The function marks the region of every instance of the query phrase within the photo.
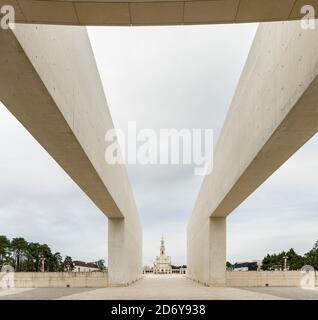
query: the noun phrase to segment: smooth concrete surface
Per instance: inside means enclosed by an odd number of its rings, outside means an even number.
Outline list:
[[[37,272],[18,272],[14,274],[14,284],[15,288],[63,288],[67,287],[74,288],[93,288],[108,287],[108,274],[105,272],[43,272],[45,273]],[[0,280],[6,274],[0,273]]]
[[[242,290],[237,288],[207,287],[190,280],[180,275],[147,275],[137,282],[125,288],[105,288],[77,294],[61,297],[61,299],[72,300],[89,300],[93,299],[100,300],[109,300],[107,299],[122,300],[132,299],[143,300],[151,299],[158,300],[212,300],[235,299],[244,300],[255,299],[268,300],[277,299],[277,297],[271,295],[260,293],[250,292],[247,290]]]
[[[226,218],[209,218],[208,223],[204,224],[199,232],[193,235],[187,237],[187,248],[188,252],[194,252],[195,250],[204,251],[202,254],[192,254],[187,256],[188,277],[205,285],[222,286],[226,285],[225,269],[226,261]],[[201,272],[202,268],[206,268],[206,272]],[[197,277],[193,275],[198,275]]]
[[[129,219],[108,219],[108,256],[112,256],[112,259],[108,259],[109,285],[112,286],[124,286],[140,279],[142,275],[142,250],[136,250],[136,243],[141,243],[143,239],[138,239],[139,235],[138,230],[134,230],[129,223]],[[136,241],[131,240],[136,238]]]
[[[259,293],[263,293],[275,296],[278,298],[288,299],[295,300],[318,300],[318,288],[312,289],[304,289],[296,287],[292,287],[288,288],[284,287],[259,287],[257,288],[240,288],[247,290],[251,293],[252,292]]]
[[[288,287],[301,287],[304,282],[306,274],[304,274],[299,271],[252,271],[246,272],[230,271],[226,271],[226,285],[230,287]],[[316,287],[318,287],[318,273],[316,272],[314,281]]]
[[[125,166],[107,164],[104,157],[106,147],[105,138],[106,130],[114,128],[87,33],[85,27],[44,26],[18,24],[13,31],[0,29],[0,99],[10,111],[89,197],[109,219],[118,219],[122,221],[125,241],[115,250],[110,247],[115,242],[109,241],[109,271],[110,277],[120,278],[117,273],[126,275],[120,284],[134,281],[139,278],[141,271],[142,230],[139,216]]]
[[[48,272],[42,273],[24,272],[14,273],[14,288],[63,288],[67,287],[74,288],[103,288],[108,287],[108,274],[104,272]],[[236,271],[224,271],[224,268],[220,271],[220,279],[216,278],[211,286],[244,287],[301,287],[305,283],[304,274],[299,271],[252,271],[246,272]],[[155,283],[159,280],[165,281],[169,280],[166,285],[174,285],[174,279],[190,278],[186,275],[173,274],[167,275],[160,275],[148,274],[140,277],[144,279],[151,279],[156,280]],[[217,282],[224,279],[221,273],[225,272],[226,277],[226,283]],[[315,285],[318,286],[318,274],[316,271],[315,278]],[[0,287],[3,282],[1,282],[2,277],[7,274],[0,273]]]
[[[308,299],[318,299],[318,287],[312,290],[308,290],[297,287],[242,287],[238,288],[226,287],[208,287],[187,279],[180,275],[146,275],[143,279],[127,287],[110,287],[97,289],[87,288],[47,288],[0,290],[0,300],[45,300],[52,299],[75,300],[126,300],[131,299],[148,300],[150,299],[159,300],[252,300]]]
[[[76,294],[81,293],[88,292],[92,290],[97,290],[90,288],[68,288],[62,287],[64,288],[27,288],[23,289],[1,290],[0,288],[0,300],[54,300],[64,296]]]
[[[6,4],[10,4],[16,8],[16,18],[18,22],[76,25],[167,25],[190,24],[235,23],[248,22],[277,21],[298,19],[303,16],[300,9],[304,5],[313,5],[316,9],[316,14],[318,14],[318,0],[193,0],[124,0],[120,1],[116,0],[48,0],[44,1],[34,0],[0,0],[0,5]]]
[[[47,288],[0,290],[0,300],[47,300],[52,299],[75,300],[147,300],[151,299],[158,300],[201,300],[265,300],[296,299],[318,299],[318,288],[308,290],[297,287],[241,287],[237,288],[227,287],[208,287],[188,279],[181,275],[146,275],[139,281],[127,287],[112,287],[96,289],[89,288]]]
[[[0,289],[0,300],[4,300],[5,298],[6,297],[12,295],[10,296],[18,295],[22,295],[27,292],[28,292],[29,295],[29,292],[35,289],[32,288],[16,288],[8,290],[6,289]]]
[[[318,27],[314,30],[306,30],[302,29],[299,22],[275,22],[260,25],[253,44],[214,152],[214,165],[212,173],[204,178],[187,230],[188,244],[188,270],[191,278],[199,280],[203,278],[207,280],[210,271],[208,262],[196,266],[193,261],[210,261],[204,257],[210,253],[210,249],[206,240],[206,232],[210,217],[226,217],[254,191],[318,131],[318,111],[317,107],[318,95]]]
[[[209,269],[210,273],[209,278],[209,284],[213,286],[225,286],[225,270],[224,266],[226,263],[226,218],[209,218],[209,225],[210,228],[209,233],[209,244],[210,248],[209,257]]]
[[[288,288],[284,287],[241,288],[218,288],[189,285],[182,281],[173,281],[175,288],[173,292],[169,289],[163,294],[157,291],[157,294],[152,293],[148,298],[143,293],[144,288],[141,287],[127,290],[120,288],[90,289],[86,288],[49,288],[0,290],[0,300],[53,300],[57,299],[64,300],[90,300],[94,299],[101,300],[150,300],[148,299],[160,300],[250,300],[318,300],[318,290],[305,290],[300,288],[292,287]],[[161,288],[161,291],[165,291],[167,283],[160,285],[156,285],[156,288]]]

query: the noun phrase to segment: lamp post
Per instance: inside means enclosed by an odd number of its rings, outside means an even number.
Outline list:
[[[283,259],[284,257],[284,271],[287,271],[287,262],[288,256],[286,255],[284,255]]]
[[[46,258],[42,255],[43,256],[40,256],[41,270],[41,272],[44,272],[45,270],[45,262]]]

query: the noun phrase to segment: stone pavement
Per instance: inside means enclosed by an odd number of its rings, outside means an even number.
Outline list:
[[[144,278],[128,287],[114,287],[97,289],[91,288],[48,288],[26,289],[0,290],[0,300],[48,300],[52,299],[75,300],[118,300],[135,299],[142,300],[146,299],[163,300],[181,300],[185,299],[190,300],[269,300],[292,299],[318,299],[318,290],[304,290],[300,288],[280,287],[244,288],[233,288],[229,287],[223,288],[211,287],[207,287],[192,281],[180,275],[147,275]]]

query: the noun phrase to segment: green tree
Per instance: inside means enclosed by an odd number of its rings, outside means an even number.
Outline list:
[[[12,239],[10,246],[13,254],[14,260],[15,271],[23,271],[23,263],[26,257],[28,244],[26,240],[23,238],[16,238]]]
[[[73,270],[74,268],[74,264],[72,258],[68,256],[66,256],[63,263],[63,271],[67,271],[68,272]]]
[[[44,265],[45,271],[58,271],[59,267],[56,265],[60,262],[57,260],[58,256],[54,256],[51,251],[51,250],[47,244],[31,243],[29,243],[27,249],[27,271],[40,271],[41,269],[41,259],[44,258]]]
[[[28,270],[26,271],[35,271],[35,272],[39,271],[40,266],[39,265],[40,250],[41,246],[39,243],[35,243],[31,242],[32,243],[28,243],[27,252],[27,266]]]
[[[294,250],[295,249],[291,249],[286,253],[287,259],[287,265],[289,270],[299,270],[304,266],[305,262],[305,258],[297,254]],[[283,257],[282,257],[283,259],[285,258]]]
[[[10,255],[10,241],[6,236],[2,235],[0,235],[0,269],[7,260],[8,259]]]
[[[284,251],[278,254],[267,255],[263,260],[262,263],[262,269],[265,270],[284,270],[285,258],[286,256],[287,258],[287,266],[288,270],[299,270],[304,264],[304,258],[296,253],[294,250],[295,249],[291,249],[287,252]]]
[[[71,257],[68,256],[63,260],[60,252],[53,253],[48,245],[32,242],[28,243],[23,237],[15,238],[10,241],[5,235],[0,235],[0,269],[3,264],[11,264],[15,269],[15,271],[26,271],[37,272],[41,270],[41,259],[44,258],[44,267],[45,271],[54,272],[70,271],[74,269],[74,265]],[[100,268],[105,268],[103,260],[100,260]]]
[[[316,270],[318,270],[318,242],[317,240],[314,246],[310,251],[305,254],[305,256],[304,260],[306,265],[310,265]]]
[[[279,255],[275,254],[269,255],[271,254],[267,254],[267,256],[263,259],[262,264],[262,270],[271,271],[271,270],[282,269],[282,262]]]
[[[58,272],[63,271],[63,262],[61,254],[58,252],[57,252],[53,254],[53,266],[52,264],[53,270],[51,271]]]
[[[285,257],[287,257],[287,261],[286,262],[288,270],[300,270],[306,263],[306,258],[302,256],[297,254],[293,248],[292,248],[287,252],[284,251],[278,254],[273,254],[271,255],[269,254],[263,259],[262,264],[262,270],[283,270],[285,266],[284,267],[285,261]]]
[[[106,270],[105,261],[106,260],[101,259],[95,262],[95,264],[96,264],[100,271],[104,271]]]
[[[54,258],[52,253],[51,250],[47,244],[41,244],[40,247],[40,257],[44,258],[44,270],[47,271],[53,271],[54,265]]]

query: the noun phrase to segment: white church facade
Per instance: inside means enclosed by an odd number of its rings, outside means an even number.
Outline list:
[[[143,270],[143,274],[186,274],[187,268],[186,270],[186,266],[174,266],[171,264],[171,260],[170,256],[167,256],[165,250],[165,243],[163,238],[163,236],[161,240],[160,251],[160,255],[156,257],[155,262],[154,262],[152,267],[148,266],[144,266]]]
[[[156,274],[170,274],[172,273],[171,258],[165,254],[165,246],[163,237],[162,236],[160,250],[160,255],[156,257],[153,268],[153,273]]]

